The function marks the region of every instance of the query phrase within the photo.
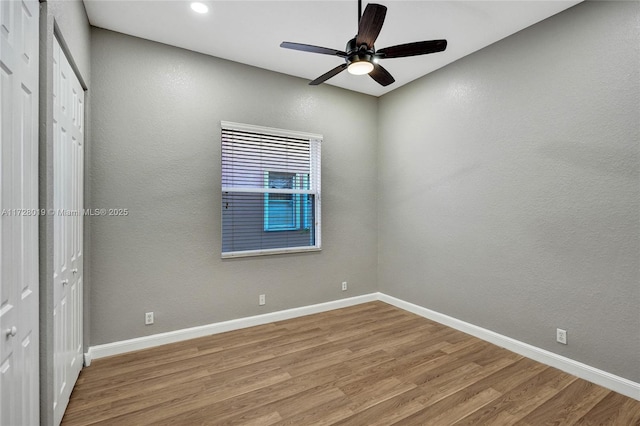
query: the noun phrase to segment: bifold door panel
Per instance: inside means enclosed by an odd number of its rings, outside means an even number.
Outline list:
[[[39,332],[38,203],[38,82],[39,2],[34,0],[10,1],[1,0],[0,5],[0,207],[0,219],[0,425],[37,425],[39,421]]]
[[[57,423],[61,420],[73,387],[82,367],[83,234],[84,115],[84,91],[56,38],[54,42],[54,79],[53,90],[54,134],[53,154],[54,168],[54,308],[54,381],[55,385],[54,406],[54,416]]]

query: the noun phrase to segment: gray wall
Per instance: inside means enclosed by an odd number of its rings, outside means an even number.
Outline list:
[[[640,235],[639,152],[640,130],[640,33],[640,2],[585,2],[380,98],[379,111],[379,286],[383,292],[574,359],[624,377],[639,382],[640,324]],[[568,347],[555,343],[555,327],[568,329]]]
[[[90,28],[82,0],[58,0],[41,2],[40,13],[40,40],[39,113],[40,117],[39,146],[39,188],[40,208],[53,209],[53,101],[52,97],[53,73],[53,50],[54,36],[58,37],[65,52],[85,89],[89,88],[91,74],[90,65]],[[53,216],[42,216],[39,223],[40,257],[40,414],[42,425],[54,425],[53,409],[54,375],[53,364],[54,351],[53,333]],[[89,322],[88,302],[90,294],[87,277],[88,272],[85,267],[84,320],[85,328]],[[84,256],[85,262],[89,258],[90,240],[87,232],[85,232]],[[85,140],[85,156],[90,152],[90,142]],[[87,130],[90,124],[88,107],[85,119]],[[88,342],[88,334],[86,328],[84,332],[85,348]],[[89,105],[89,91],[84,100]],[[86,185],[84,190],[90,192],[90,188]],[[85,161],[86,171],[90,167]]]
[[[93,208],[128,208],[128,217],[101,217],[92,219],[91,345],[100,344],[369,293],[377,290],[377,215],[376,192],[377,98],[329,87],[309,87],[307,81],[96,28],[92,30],[92,131],[91,182]],[[322,159],[322,252],[221,260],[220,120],[323,134]],[[148,311],[155,311],[155,325],[144,326],[144,315]],[[258,307],[258,294],[267,294],[267,305]],[[340,282],[349,281],[349,292],[340,291]]]

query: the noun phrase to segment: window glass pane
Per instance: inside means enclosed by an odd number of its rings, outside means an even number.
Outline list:
[[[268,249],[273,249],[285,247],[303,247],[315,245],[315,231],[314,222],[315,200],[313,195],[302,195],[305,199],[300,212],[304,215],[303,221],[304,225],[295,229],[272,232],[264,230],[264,193],[223,193],[222,200],[222,251],[227,252]]]
[[[272,172],[268,172],[268,187],[278,189],[294,189],[294,182],[296,177],[295,173]]]

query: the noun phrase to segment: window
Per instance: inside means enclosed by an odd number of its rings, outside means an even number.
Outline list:
[[[234,257],[316,250],[320,250],[320,148],[322,136],[318,135],[226,122],[222,122],[222,257]]]

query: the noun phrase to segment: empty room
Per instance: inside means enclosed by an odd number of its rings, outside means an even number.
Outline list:
[[[0,426],[115,425],[640,425],[640,1],[367,1],[0,0],[0,233]]]

